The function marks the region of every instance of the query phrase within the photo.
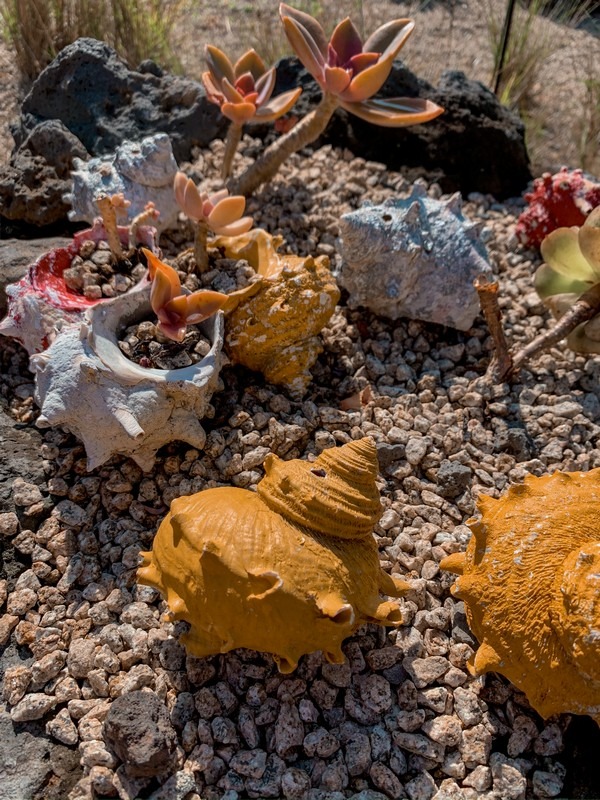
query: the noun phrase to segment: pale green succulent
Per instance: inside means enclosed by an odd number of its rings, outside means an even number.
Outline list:
[[[544,303],[558,320],[569,310],[582,294],[600,282],[600,206],[592,211],[581,227],[559,228],[548,235],[542,242],[541,251],[545,263],[537,270],[535,277],[535,289]],[[600,314],[579,326],[567,337],[567,344],[573,351],[581,353],[600,353]]]

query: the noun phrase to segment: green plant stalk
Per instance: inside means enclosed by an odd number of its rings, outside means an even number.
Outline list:
[[[223,180],[227,179],[231,173],[233,159],[239,145],[242,135],[242,126],[232,122],[228,129],[225,141],[225,148],[221,170],[221,176]]]
[[[207,242],[208,236],[208,226],[205,221],[199,220],[196,225],[194,248],[194,255],[196,263],[196,269],[199,274],[205,273],[208,269],[209,265],[208,260]]]
[[[331,94],[325,93],[319,105],[304,118],[286,134],[271,144],[254,164],[249,167],[229,188],[231,194],[249,195],[262,184],[270,180],[289,156],[316,140],[326,128],[334,112],[339,104],[337,98]]]

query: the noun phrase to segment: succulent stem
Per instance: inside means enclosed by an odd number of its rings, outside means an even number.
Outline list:
[[[270,180],[289,156],[316,140],[325,129],[339,103],[336,97],[329,93],[325,93],[319,105],[286,134],[271,144],[257,161],[246,170],[229,188],[231,194],[249,195],[262,184]]]
[[[512,369],[500,377],[501,379],[520,368],[530,358],[549,348],[566,337],[581,324],[591,319],[600,312],[600,283],[597,283],[581,295],[565,315],[549,330],[541,334],[514,355]]]
[[[157,220],[159,213],[153,202],[148,202],[144,210],[134,217],[129,226],[129,248],[131,249],[135,248],[138,242],[138,234],[140,227],[151,224]]]
[[[194,255],[196,263],[196,269],[199,274],[201,274],[208,271],[208,254],[207,249],[208,227],[205,221],[199,220],[196,225],[195,239],[194,244]]]
[[[232,122],[228,129],[225,141],[225,148],[221,171],[221,176],[223,180],[226,180],[229,176],[231,172],[232,162],[242,136],[242,126]]]

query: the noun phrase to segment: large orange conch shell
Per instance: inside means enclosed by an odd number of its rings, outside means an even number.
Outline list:
[[[281,237],[272,237],[263,230],[256,229],[237,237],[217,237],[212,244],[223,249],[227,258],[245,258],[259,275],[259,279],[248,287],[230,295],[230,301],[224,308],[226,315],[226,350],[232,361],[262,373],[272,383],[286,386],[292,395],[299,398],[303,396],[311,379],[310,369],[323,349],[319,334],[331,316],[340,297],[339,289],[329,269],[329,260],[326,256],[304,257],[278,253],[277,248],[283,243]]]
[[[382,513],[376,482],[378,467],[376,449],[372,440],[366,438],[322,453],[314,462],[296,460],[285,462],[274,455],[266,456],[265,475],[255,492],[237,488],[216,488],[174,500],[170,511],[157,532],[151,552],[142,553],[143,562],[137,573],[140,582],[157,588],[165,597],[173,619],[189,621],[191,628],[182,640],[192,654],[203,657],[243,647],[273,654],[281,672],[292,672],[301,655],[320,649],[331,663],[343,662],[342,641],[366,621],[395,626],[401,622],[401,612],[396,602],[382,600],[380,593],[398,597],[408,591],[408,584],[388,575],[380,568],[377,547],[371,531]]]
[[[526,694],[531,705],[544,717],[565,712],[590,715],[600,721],[600,468],[589,472],[558,473],[542,477],[527,476],[524,485],[514,486],[499,500],[481,496],[479,503],[482,519],[468,521],[473,533],[465,554],[454,554],[441,561],[441,567],[459,575],[452,593],[465,601],[468,623],[481,643],[470,666],[475,675],[491,671],[502,673]]]

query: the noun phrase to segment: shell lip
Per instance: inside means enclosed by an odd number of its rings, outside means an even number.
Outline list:
[[[105,367],[125,383],[156,382],[192,382],[200,387],[209,382],[217,367],[217,360],[223,346],[224,332],[224,313],[220,311],[200,324],[200,328],[211,341],[210,351],[197,363],[184,368],[165,370],[141,367],[125,357],[118,346],[117,335],[121,328],[151,313],[150,296],[151,284],[144,278],[139,284],[127,293],[108,300],[89,309],[86,314],[87,331],[82,330],[88,345]]]

